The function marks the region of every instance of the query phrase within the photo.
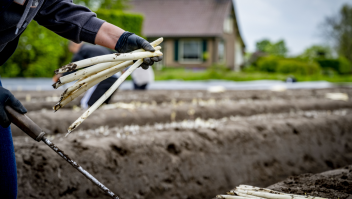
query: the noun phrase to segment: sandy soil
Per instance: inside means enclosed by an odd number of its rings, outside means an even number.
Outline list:
[[[148,93],[138,92],[126,92],[124,96],[115,106],[100,109],[67,138],[63,135],[67,127],[83,112],[66,109],[55,113],[39,109],[30,111],[29,116],[50,134],[49,138],[88,171],[122,198],[142,199],[181,198],[211,198],[219,193],[223,193],[240,184],[248,184],[264,187],[285,179],[289,176],[305,173],[318,173],[352,164],[352,101],[336,101],[325,98],[325,93],[334,92],[344,92],[352,96],[351,89],[300,90],[277,93],[267,91],[229,92],[215,95],[203,92],[203,96],[196,92],[185,92],[180,98],[180,91],[167,92],[164,99],[161,99],[162,92],[157,91]],[[37,143],[25,136],[18,136],[14,138],[19,180],[19,198],[56,198],[65,199],[88,198],[109,198],[51,150],[43,143]],[[14,134],[23,135],[18,130],[14,129]],[[125,102],[133,98],[136,102]],[[258,97],[246,98],[254,95]]]
[[[344,199],[352,197],[352,166],[350,166],[317,174],[303,174],[296,176],[292,176],[281,182],[270,186],[269,188],[277,191],[281,191],[286,193],[290,193],[304,195],[306,194],[309,195],[322,197],[334,199]]]

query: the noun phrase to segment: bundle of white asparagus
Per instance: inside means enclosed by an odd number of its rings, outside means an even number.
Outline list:
[[[326,199],[324,198],[305,195],[300,195],[288,194],[271,190],[269,189],[262,188],[246,185],[241,185],[232,190],[225,195],[217,195],[216,198],[221,199],[273,199]]]
[[[132,66],[124,72],[105,94],[101,97],[80,117],[68,128],[68,132],[66,136],[74,130],[90,115],[102,104],[106,101],[129,75],[142,64],[144,58],[151,57],[162,56],[161,47],[157,45],[162,44],[163,38],[159,38],[150,44],[155,48],[155,52],[147,52],[142,49],[136,50],[130,53],[122,54],[118,53],[100,56],[95,57],[71,63],[62,67],[54,72],[58,74],[77,70],[78,71],[62,77],[52,86],[56,89],[63,85],[77,80],[74,85],[67,88],[63,93],[58,103],[53,108],[55,112],[95,85],[130,66]],[[89,66],[90,67],[79,70],[78,69]],[[134,64],[133,60],[137,60]]]

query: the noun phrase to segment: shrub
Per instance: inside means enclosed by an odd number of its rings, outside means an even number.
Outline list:
[[[278,72],[276,73],[290,74],[311,75],[320,73],[321,70],[319,66],[316,62],[310,62],[299,59],[293,59],[270,56],[268,57],[264,57],[259,60],[257,65],[257,69],[260,71],[272,73]]]
[[[317,45],[313,45],[305,50],[301,55],[298,56],[301,58],[306,59],[310,61],[314,61],[316,59],[324,59],[332,57],[332,51],[330,47],[328,46]]]
[[[143,16],[139,14],[130,13],[126,13],[118,10],[99,9],[96,13],[98,17],[127,31],[132,32],[138,35],[142,35]]]
[[[280,58],[279,58],[272,56],[267,56],[269,57],[264,57],[260,58],[257,64],[258,70],[260,71],[267,72],[271,73],[276,72],[276,71]]]
[[[332,69],[336,71],[340,70],[339,69],[339,60],[337,59],[318,59],[316,60],[319,65],[320,65],[322,69],[326,70],[327,69]]]
[[[337,72],[340,74],[351,74],[352,68],[352,64],[348,59],[344,57],[341,57],[337,60],[339,60],[339,67]]]
[[[309,75],[319,74],[320,72],[320,68],[318,64],[314,62],[303,62],[298,60],[292,59],[287,59],[285,60],[280,60],[277,67],[277,71],[278,73],[289,74]]]
[[[340,74],[347,74],[351,73],[352,69],[352,64],[346,58],[342,57],[338,58],[340,59],[317,59],[317,61],[321,67],[325,70],[333,69],[335,71]]]

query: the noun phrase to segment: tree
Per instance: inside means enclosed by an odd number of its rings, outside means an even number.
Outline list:
[[[333,43],[336,49],[337,53],[341,56],[346,57],[351,63],[352,61],[352,5],[345,4],[337,15],[331,17],[327,17],[324,22],[322,27],[326,37],[333,40]]]
[[[278,42],[274,43],[273,43],[269,40],[268,39],[264,39],[264,40],[259,41],[256,43],[256,47],[257,51],[266,53],[272,55],[280,56],[285,57],[288,51],[284,40],[279,40]]]
[[[54,74],[54,70],[70,61],[71,54],[67,49],[67,45],[68,43],[66,39],[59,36],[45,28],[41,26],[36,22],[32,21],[26,29],[26,30],[20,37],[18,46],[15,52],[4,65],[0,67],[0,73],[2,77],[52,77]]]
[[[331,49],[329,46],[315,45],[313,45],[305,50],[301,55],[298,56],[301,58],[307,59],[309,60],[313,60],[319,58],[332,58],[332,54]]]

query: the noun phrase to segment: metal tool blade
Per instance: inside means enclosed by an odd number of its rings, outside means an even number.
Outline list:
[[[88,179],[96,185],[113,199],[119,199],[119,197],[111,191],[88,172],[85,170],[79,165],[74,161],[60,149],[56,146],[48,139],[44,136],[43,138],[42,136],[42,141],[46,144],[54,151],[65,160],[81,173]]]

